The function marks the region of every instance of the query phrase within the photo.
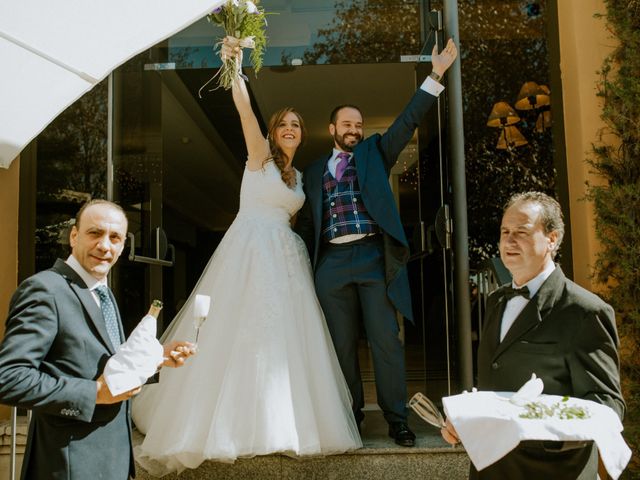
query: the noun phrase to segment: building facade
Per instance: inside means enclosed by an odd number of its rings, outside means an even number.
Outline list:
[[[165,324],[183,303],[237,209],[244,154],[241,133],[229,93],[220,90],[197,97],[197,92],[218,65],[207,40],[216,37],[204,20],[123,65],[52,124],[0,176],[1,225],[0,238],[0,315],[6,317],[10,297],[21,279],[50,265],[54,257],[66,254],[65,237],[76,209],[88,198],[109,197],[122,204],[130,218],[130,243],[110,282],[131,325],[144,312],[151,297],[165,299]],[[512,192],[499,186],[543,189],[558,196],[567,215],[569,235],[562,256],[563,266],[581,286],[592,289],[591,270],[598,250],[592,206],[583,200],[586,180],[593,181],[585,161],[602,125],[600,100],[596,97],[597,70],[614,45],[602,20],[593,16],[606,10],[601,0],[497,1],[476,2],[460,0],[460,30],[470,235],[469,242],[472,273],[482,269],[482,260],[495,255],[499,228],[495,217],[504,198]],[[438,2],[372,2],[363,10],[358,2],[344,2],[340,8],[327,1],[263,0],[264,8],[279,13],[270,18],[270,47],[265,57],[265,67],[255,79],[249,71],[251,94],[263,121],[281,105],[296,105],[307,121],[311,137],[300,156],[299,168],[331,148],[326,118],[335,103],[359,103],[365,113],[366,133],[383,132],[430,70],[423,58],[435,41],[442,42],[446,34],[438,29]],[[456,389],[455,296],[450,289],[453,254],[441,230],[443,208],[453,202],[447,153],[447,113],[444,101],[426,120],[392,172],[392,184],[412,246],[411,281],[418,326],[405,328],[410,387],[437,397]],[[551,101],[545,104],[517,109],[521,87],[530,80],[547,87]],[[498,128],[486,125],[495,105],[506,99],[520,120],[498,122]],[[514,136],[511,126],[518,128],[526,144]],[[350,37],[334,36],[349,25]],[[0,406],[0,416],[8,418],[8,409]]]

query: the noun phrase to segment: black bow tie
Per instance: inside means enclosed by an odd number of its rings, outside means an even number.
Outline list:
[[[530,299],[530,292],[527,286],[520,288],[513,288],[512,286],[508,286],[503,288],[503,294],[507,301],[515,297],[520,296],[524,297],[526,299]]]

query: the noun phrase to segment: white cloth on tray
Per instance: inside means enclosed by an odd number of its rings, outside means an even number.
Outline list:
[[[599,450],[602,461],[608,473],[614,480],[618,478],[630,460],[631,452],[621,434],[623,427],[618,416],[610,407],[591,401],[570,397],[567,403],[571,406],[582,407],[588,410],[590,417],[583,419],[560,419],[555,417],[542,419],[519,418],[527,410],[523,407],[509,402],[513,392],[476,391],[442,398],[446,415],[454,427],[472,462],[478,470],[482,470],[502,458],[524,440],[584,441],[593,440]],[[549,405],[561,401],[563,397],[554,395],[541,395],[534,400]]]

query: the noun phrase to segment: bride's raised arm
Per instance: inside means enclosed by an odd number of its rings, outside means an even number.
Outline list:
[[[247,165],[250,170],[257,170],[261,168],[264,161],[270,156],[270,152],[268,143],[261,131],[258,121],[252,109],[249,95],[244,81],[241,77],[237,76],[234,81],[232,87],[232,96],[241,121],[243,132],[248,154],[248,158]],[[227,43],[225,38],[220,52],[222,59],[235,57],[241,66],[242,60],[242,49],[239,47],[230,47]]]

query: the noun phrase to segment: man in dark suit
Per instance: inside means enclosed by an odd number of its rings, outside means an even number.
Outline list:
[[[306,242],[315,271],[316,288],[336,350],[339,361],[352,395],[354,415],[358,424],[363,420],[364,399],[357,354],[358,320],[362,318],[371,348],[375,371],[378,402],[389,425],[389,435],[400,445],[413,446],[416,438],[407,425],[405,370],[403,347],[398,337],[396,311],[413,321],[406,263],[409,247],[389,182],[390,171],[421,121],[443,88],[439,80],[458,55],[455,44],[450,40],[440,55],[434,47],[432,58],[433,72],[413,97],[405,109],[382,136],[377,134],[363,140],[363,118],[359,109],[351,105],[343,105],[335,108],[330,117],[329,131],[334,140],[334,151],[308,167],[304,174],[306,201],[296,224],[296,230]]]
[[[585,399],[608,405],[622,418],[625,408],[620,386],[617,330],[613,309],[598,297],[567,279],[553,260],[562,242],[564,225],[559,204],[546,194],[535,192],[514,195],[506,205],[502,220],[500,238],[500,257],[514,279],[512,283],[499,288],[488,299],[484,326],[478,352],[478,386],[480,390],[515,391],[535,374],[544,381],[544,393]],[[591,442],[569,442],[523,441],[519,446],[497,462],[478,472],[472,467],[470,478],[487,479],[596,479],[598,466],[596,450]],[[450,424],[442,432],[444,439],[457,444],[456,432]]]
[[[32,415],[22,469],[22,479],[94,479],[125,480],[135,474],[132,450],[129,398],[140,390],[136,389],[117,396],[112,395],[101,374],[107,361],[124,339],[120,316],[113,296],[106,285],[107,274],[122,253],[127,233],[127,218],[118,205],[102,200],[94,200],[81,207],[70,235],[72,253],[66,261],[58,260],[50,270],[40,272],[24,281],[18,288],[11,301],[5,336],[0,348],[0,402],[11,405],[31,409]],[[165,346],[165,366],[180,366],[193,352],[188,342],[176,342]]]

